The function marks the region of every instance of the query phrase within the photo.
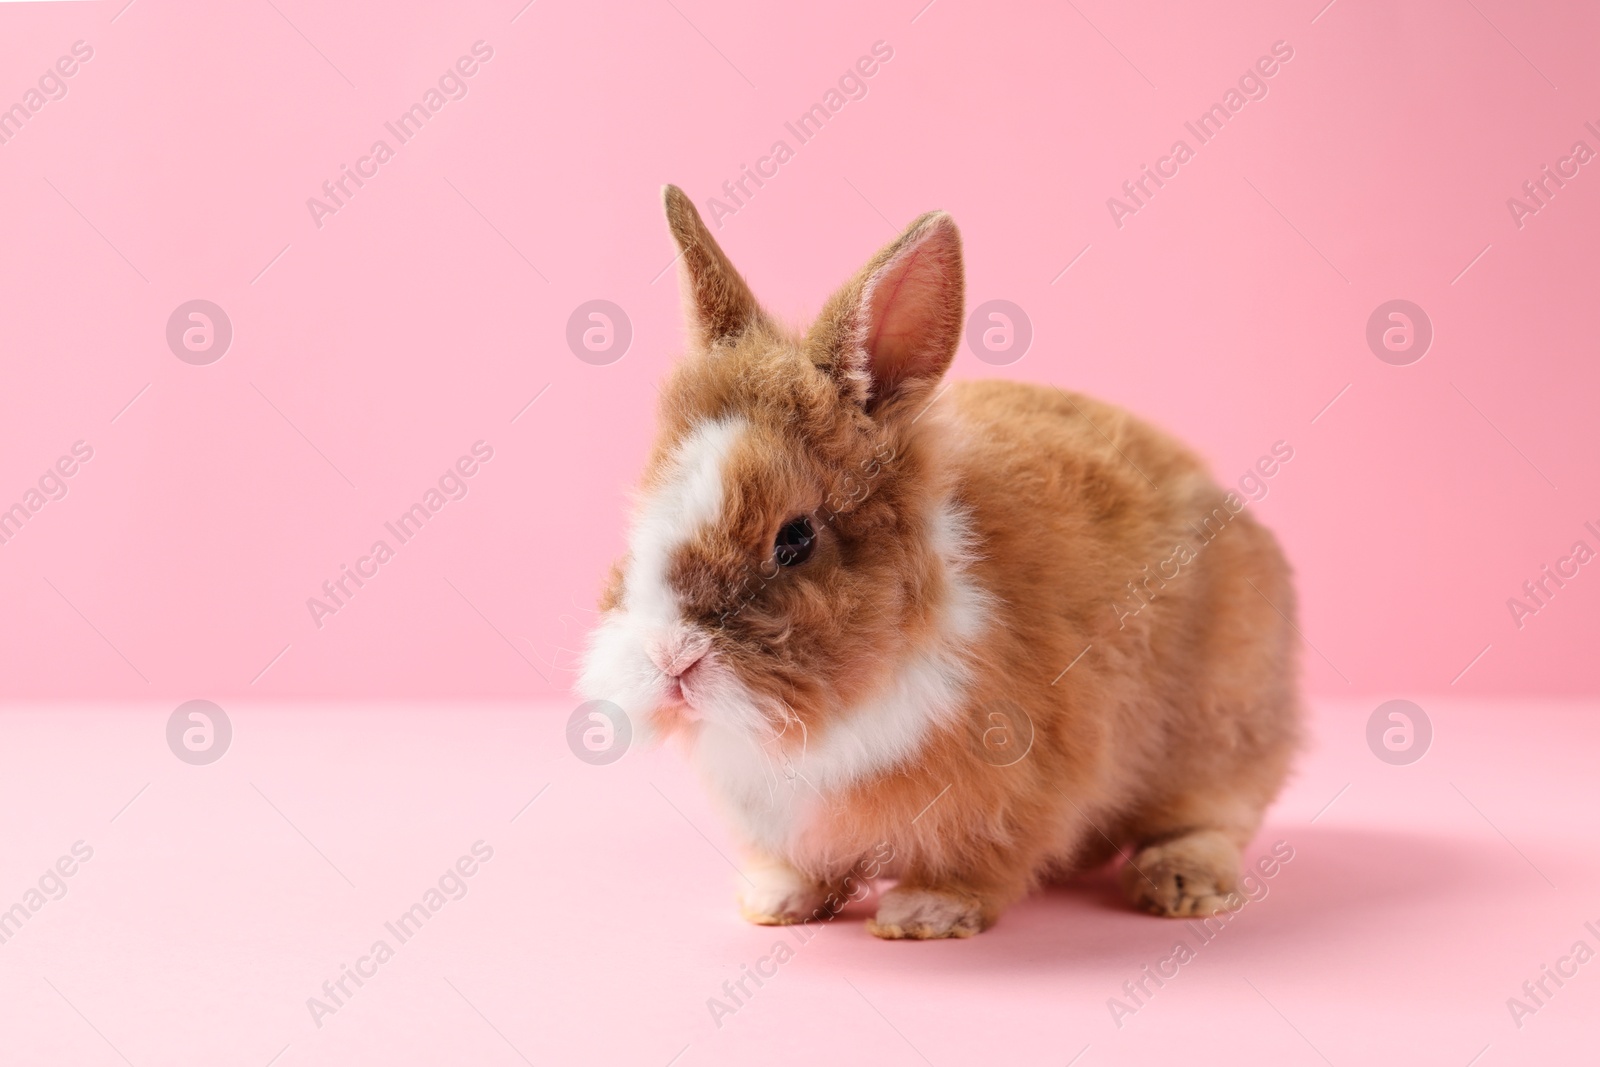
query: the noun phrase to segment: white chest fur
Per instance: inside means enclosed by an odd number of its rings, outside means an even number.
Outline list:
[[[814,815],[840,801],[843,793],[878,776],[913,766],[929,736],[962,715],[972,676],[970,657],[990,617],[992,599],[968,572],[970,538],[963,514],[948,504],[935,512],[933,538],[945,567],[945,593],[936,634],[921,647],[906,650],[892,675],[878,693],[832,720],[818,736],[796,736],[797,724],[780,738],[763,739],[736,727],[707,725],[694,745],[694,760],[728,808],[747,844],[774,855],[791,855],[802,846]]]

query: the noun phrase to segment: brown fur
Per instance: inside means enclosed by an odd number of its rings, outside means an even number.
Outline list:
[[[892,843],[900,884],[883,897],[873,931],[885,937],[970,936],[1042,879],[1132,846],[1123,881],[1133,902],[1164,914],[1196,914],[1232,904],[1239,855],[1284,779],[1298,735],[1294,591],[1275,539],[1216,485],[1193,454],[1160,431],[1111,406],[1051,387],[979,380],[935,392],[959,344],[963,310],[959,235],[947,215],[923,215],[839,291],[803,335],[787,330],[762,312],[683,194],[667,188],[668,224],[682,251],[691,345],[663,391],[659,439],[644,476],[647,489],[663,478],[677,442],[702,421],[738,412],[755,428],[729,462],[737,492],[720,523],[677,554],[668,573],[690,623],[709,632],[717,655],[753,690],[790,709],[779,744],[799,748],[884,685],[907,650],[933,638],[947,593],[948,570],[928,536],[936,507],[952,499],[969,515],[974,539],[968,573],[995,601],[987,633],[974,653],[964,721],[933,734],[913,761],[835,794],[787,850],[751,857],[774,891],[743,906],[754,922],[796,921],[880,841]],[[995,707],[1020,709],[1034,736],[1026,758],[1004,767],[979,758],[976,745]],[[778,571],[767,565],[776,528],[798,514],[814,515],[819,545],[804,566]],[[1198,553],[1170,579],[1153,578],[1182,542]],[[601,608],[617,607],[624,577],[617,569]],[[1204,542],[1189,524],[1208,520],[1216,535]]]

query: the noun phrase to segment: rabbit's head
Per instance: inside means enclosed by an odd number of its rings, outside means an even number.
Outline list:
[[[578,685],[585,697],[617,703],[647,733],[731,728],[760,737],[803,737],[881,685],[948,608],[948,561],[961,550],[962,526],[944,504],[950,490],[943,455],[948,431],[934,404],[959,342],[964,311],[960,234],[947,214],[921,216],[837,292],[803,333],[786,328],[763,311],[681,190],[669,185],[664,196],[668,225],[679,249],[689,346],[662,389],[658,435],[643,477],[626,555],[615,566]]]

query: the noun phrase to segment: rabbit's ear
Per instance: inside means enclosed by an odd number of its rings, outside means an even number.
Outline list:
[[[813,360],[836,377],[844,394],[874,413],[892,400],[923,394],[942,377],[955,356],[960,340],[963,320],[964,284],[960,235],[951,217],[943,212],[931,212],[918,218],[896,239],[878,252],[859,274],[832,297],[806,337]]]
[[[688,196],[675,185],[666,185],[663,190],[664,207],[669,228],[679,250],[681,285],[687,321],[694,341],[703,350],[736,336],[763,319],[763,314],[749,288],[713,238]]]

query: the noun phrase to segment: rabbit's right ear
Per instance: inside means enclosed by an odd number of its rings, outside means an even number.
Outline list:
[[[964,294],[963,260],[959,232],[948,214],[932,211],[913,221],[900,236],[880,250],[852,280],[831,298],[806,336],[813,362],[836,379],[842,395],[874,415],[890,407],[905,409],[935,388],[956,355],[961,338]]]
[[[664,208],[669,228],[679,249],[681,286],[686,316],[692,338],[698,347],[706,349],[735,337],[763,319],[763,313],[746,283],[732,265],[704,224],[696,208],[681,188],[668,184],[663,189]]]

